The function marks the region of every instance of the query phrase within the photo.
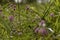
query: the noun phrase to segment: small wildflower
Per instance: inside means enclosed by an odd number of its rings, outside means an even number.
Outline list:
[[[39,22],[39,26],[41,26],[45,27],[46,25],[45,21],[44,20],[41,20],[40,24]]]
[[[36,28],[35,31],[35,33],[38,33],[38,30],[41,28]]]
[[[54,17],[54,13],[51,13],[50,16],[53,17]]]
[[[37,32],[44,36],[45,35],[47,35],[47,30],[44,28],[39,28],[41,29]]]
[[[9,20],[12,21],[13,21],[14,17],[13,16],[9,16]]]

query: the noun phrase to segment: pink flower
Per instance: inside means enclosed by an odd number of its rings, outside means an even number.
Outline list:
[[[39,27],[35,29],[35,33],[37,33],[43,36],[47,35],[48,33],[47,29],[45,28],[39,28]]]
[[[9,15],[9,20],[12,21],[13,21],[14,17],[11,15],[10,17]]]
[[[51,13],[50,16],[53,17],[54,17],[54,13]]]
[[[38,30],[41,28],[36,28],[35,31],[35,33],[38,33]]]
[[[39,23],[39,26],[45,27],[46,25],[45,21],[44,20],[40,20],[42,21]]]
[[[39,28],[41,29],[37,32],[40,34],[44,36],[45,35],[47,35],[47,30],[44,28]]]

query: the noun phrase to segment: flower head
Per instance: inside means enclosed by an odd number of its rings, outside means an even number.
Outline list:
[[[40,28],[36,28],[35,31],[35,33],[39,33],[38,32]]]
[[[45,20],[41,20],[41,23],[40,21],[39,26],[41,26],[45,27],[46,25]]]
[[[54,13],[51,13],[50,16],[53,17],[54,17]]]
[[[44,36],[45,35],[47,35],[47,31],[46,28],[40,28],[40,31],[39,29],[38,33]]]
[[[12,21],[13,21],[14,17],[11,15],[10,17],[9,15],[9,20]]]

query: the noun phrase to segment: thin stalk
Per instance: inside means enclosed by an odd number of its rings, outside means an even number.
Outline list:
[[[20,5],[19,7],[20,4],[18,2],[18,22],[19,22],[18,26],[20,26],[21,22],[20,24]]]

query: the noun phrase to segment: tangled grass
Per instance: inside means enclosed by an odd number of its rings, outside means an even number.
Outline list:
[[[60,4],[59,6],[60,2],[58,0],[56,1],[51,1],[50,3],[46,4],[35,4],[37,3],[29,4],[18,4],[20,5],[12,3],[8,3],[4,5],[0,5],[0,40],[60,40]]]

